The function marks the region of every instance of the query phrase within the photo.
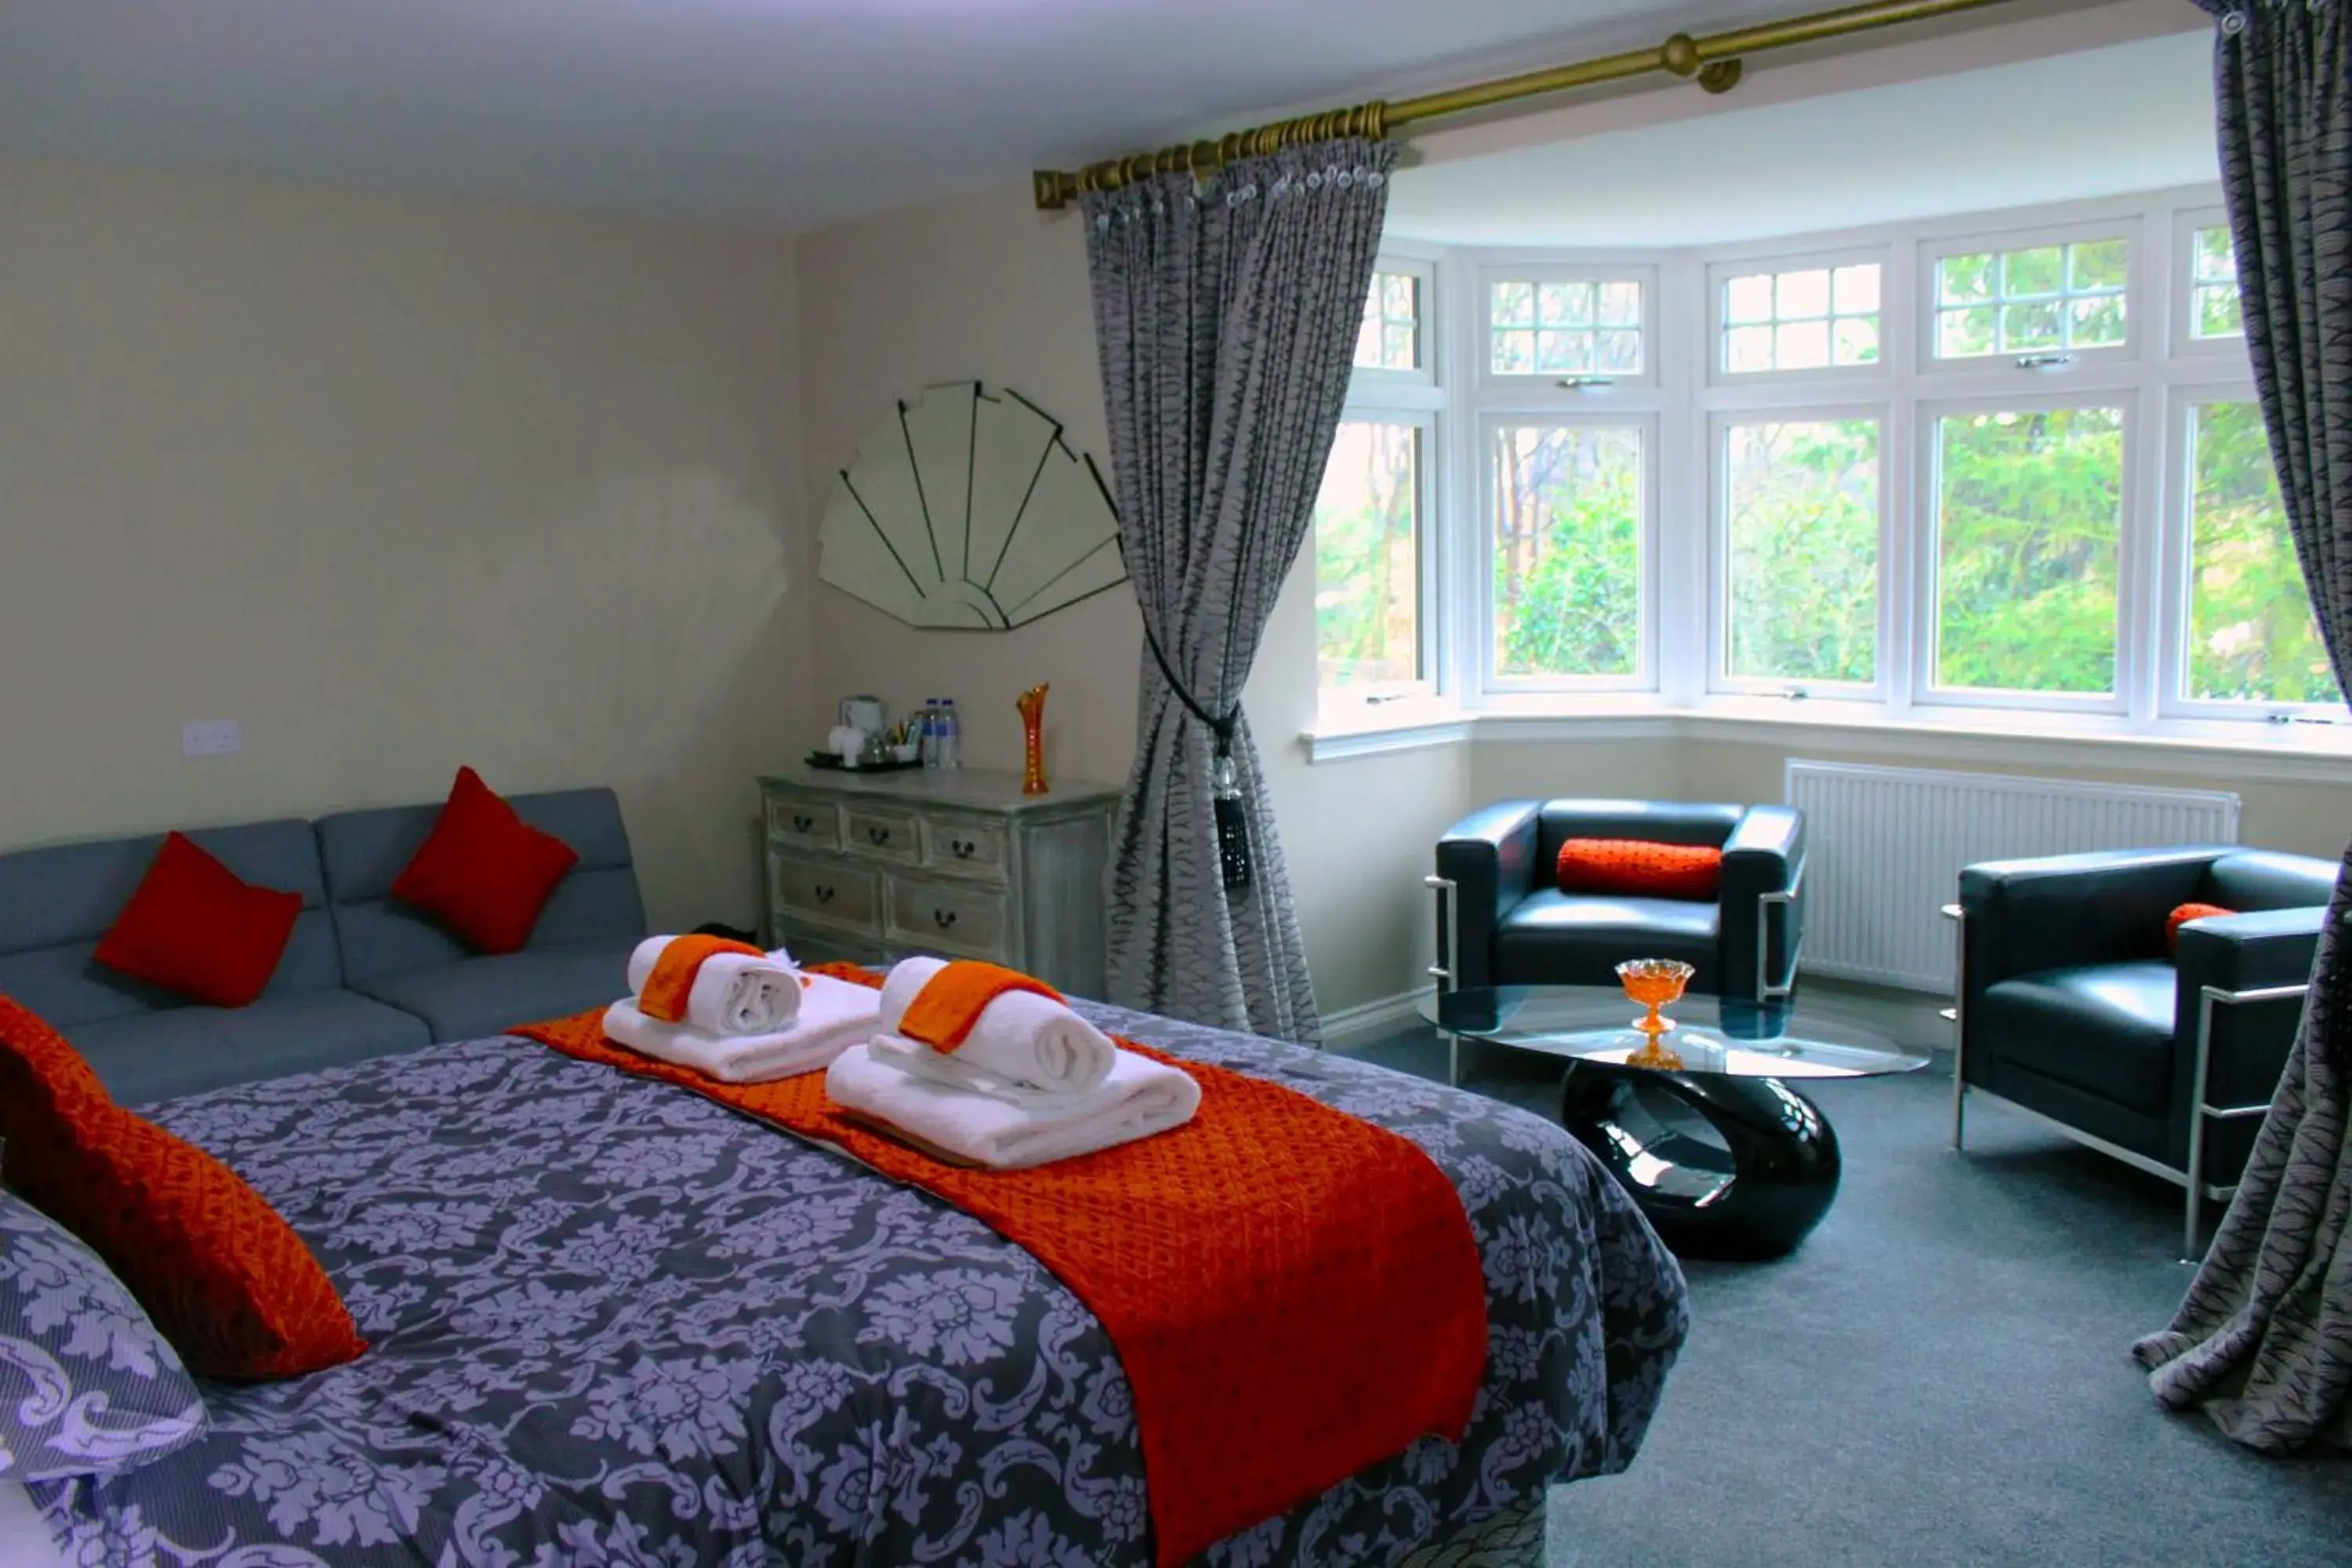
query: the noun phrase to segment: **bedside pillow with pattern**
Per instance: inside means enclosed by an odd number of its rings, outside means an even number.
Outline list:
[[[210,1421],[198,1390],[173,1350],[119,1279],[74,1236],[16,1194],[0,1191],[0,1481],[37,1482],[131,1470],[184,1447],[207,1431]]]

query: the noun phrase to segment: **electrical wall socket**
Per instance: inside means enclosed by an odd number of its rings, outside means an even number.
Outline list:
[[[184,757],[193,758],[234,755],[241,752],[241,726],[236,720],[190,721],[183,724],[182,750]]]

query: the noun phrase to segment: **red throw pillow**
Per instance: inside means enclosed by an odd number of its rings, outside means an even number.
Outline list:
[[[472,947],[488,953],[512,952],[524,947],[547,900],[579,858],[563,841],[530,826],[469,767],[462,767],[430,835],[393,886],[393,896],[432,913]]]
[[[2177,955],[2180,927],[2188,921],[2210,917],[2230,915],[2240,911],[2209,903],[2192,901],[2179,905],[2170,911],[2166,921],[2165,942],[2168,953]]]
[[[1694,900],[1713,900],[1718,896],[1723,856],[1720,848],[1642,840],[1571,837],[1563,843],[1556,864],[1558,885],[1563,892],[1583,892]]]
[[[170,833],[131,898],[98,946],[96,959],[107,966],[198,1001],[223,1007],[245,1007],[261,995],[282,956],[303,905],[301,894],[257,887],[239,879],[214,857],[178,832]]]

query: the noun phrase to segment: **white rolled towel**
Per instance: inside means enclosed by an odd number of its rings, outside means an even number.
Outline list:
[[[1119,1049],[1107,1080],[1088,1094],[1066,1097],[1050,1108],[972,1092],[880,1062],[866,1046],[852,1046],[827,1068],[826,1090],[833,1100],[852,1115],[883,1125],[915,1144],[949,1160],[999,1169],[1027,1168],[1108,1149],[1181,1127],[1194,1116],[1202,1096],[1198,1081],[1183,1070]]]
[[[681,1025],[713,1036],[758,1035],[785,1029],[798,1016],[803,999],[800,977],[788,954],[782,951],[763,955],[721,952],[708,957],[697,972]],[[632,997],[641,997],[660,957],[677,937],[666,935],[646,939],[634,950],[626,971]]]
[[[1061,1002],[1029,992],[1007,992],[989,1001],[964,1043],[950,1053],[905,1037],[899,1028],[907,1008],[948,962],[929,956],[903,960],[891,970],[882,989],[880,1016],[871,1051],[877,1060],[954,1086],[1024,1102],[1054,1100],[1098,1089],[1111,1073],[1120,1052],[1108,1037]]]
[[[648,1017],[631,999],[613,1004],[604,1014],[604,1031],[611,1040],[632,1050],[727,1083],[765,1082],[826,1068],[845,1050],[859,1044],[873,1033],[878,1010],[877,994],[871,988],[822,975],[808,975],[798,1016],[784,1030],[723,1037]]]

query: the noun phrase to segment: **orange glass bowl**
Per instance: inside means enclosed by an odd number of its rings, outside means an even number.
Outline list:
[[[1695,966],[1681,961],[1650,958],[1627,961],[1615,968],[1628,998],[1646,1006],[1645,1016],[1633,1021],[1633,1026],[1646,1037],[1645,1046],[1628,1057],[1628,1065],[1679,1068],[1682,1064],[1678,1056],[1663,1048],[1662,1037],[1674,1027],[1674,1021],[1661,1015],[1661,1006],[1678,999],[1696,973]]]

